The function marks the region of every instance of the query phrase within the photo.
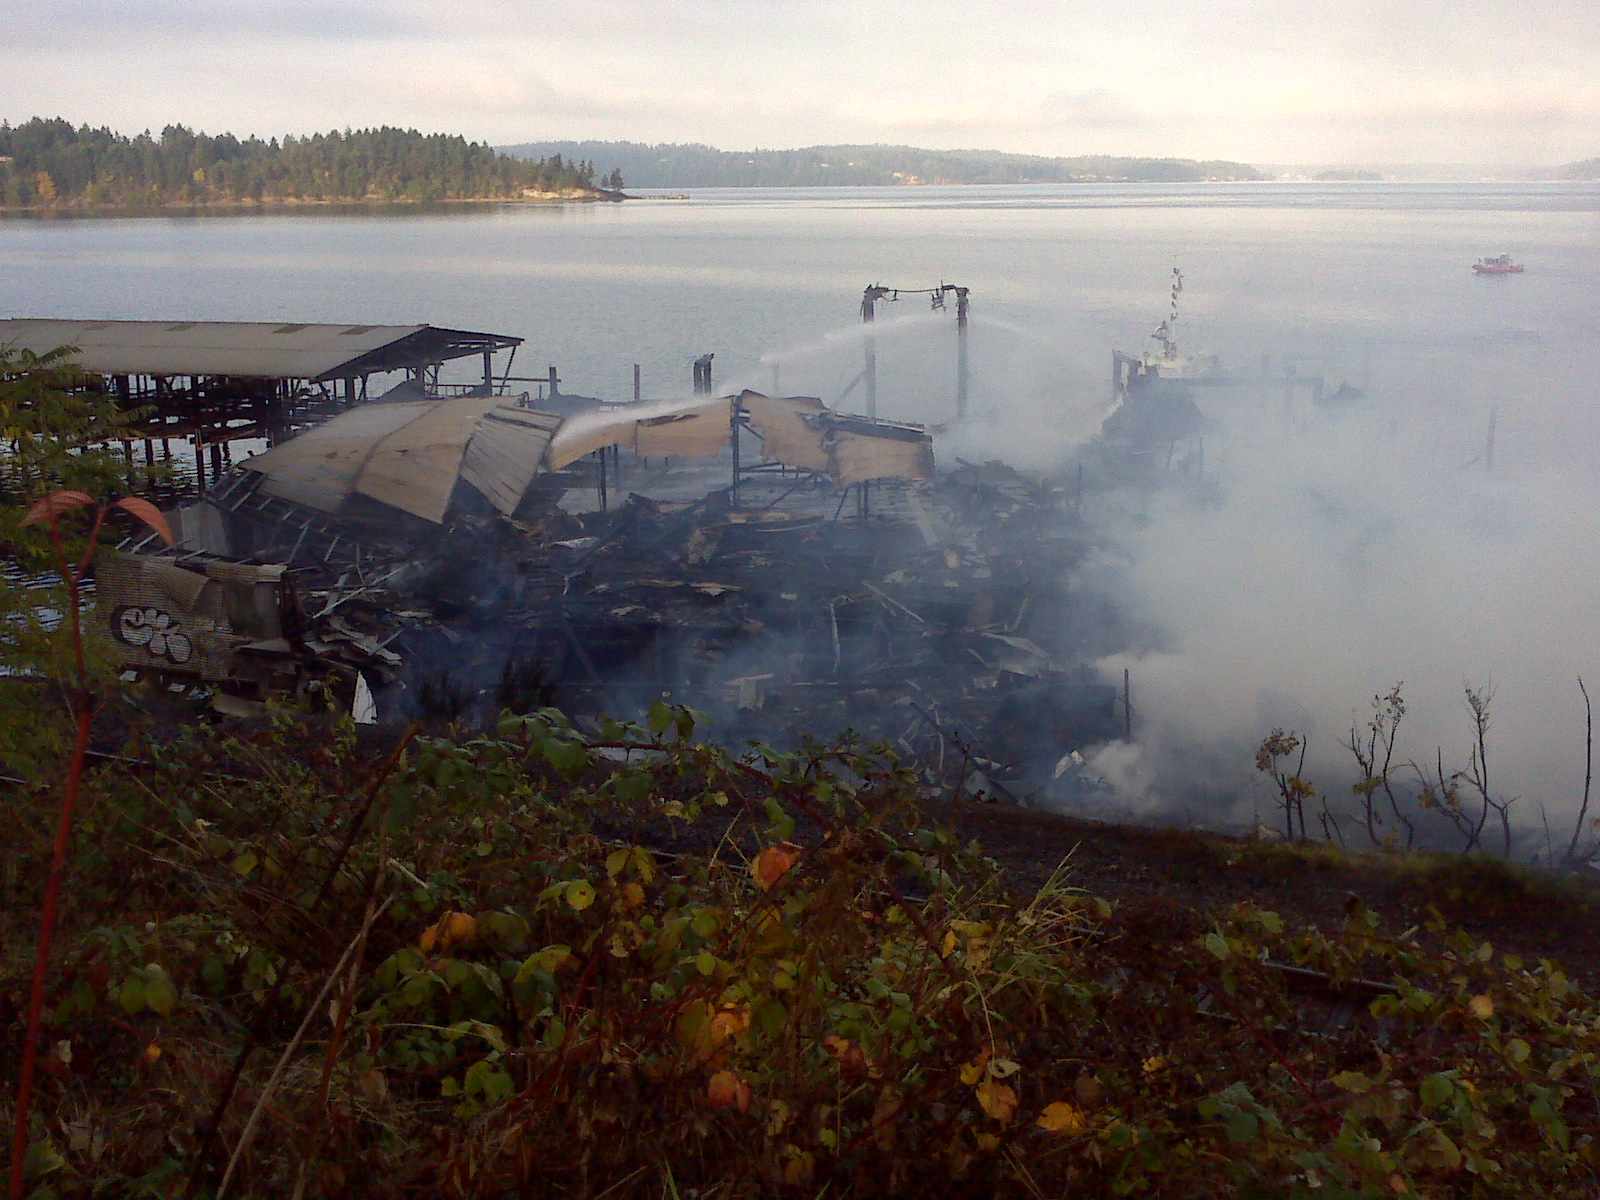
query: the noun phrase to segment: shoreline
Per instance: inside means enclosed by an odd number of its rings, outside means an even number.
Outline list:
[[[424,200],[339,198],[335,199],[277,198],[268,200],[172,201],[148,205],[71,203],[50,205],[0,206],[0,218],[15,217],[47,219],[197,215],[229,216],[307,211],[346,210],[356,212],[416,211],[482,205],[535,206],[616,202],[631,198],[622,193],[599,189],[571,189],[566,191],[503,196],[445,198]]]

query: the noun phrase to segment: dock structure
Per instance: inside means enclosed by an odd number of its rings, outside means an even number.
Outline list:
[[[497,381],[493,357],[502,350],[513,356],[522,338],[424,325],[380,325],[341,323],[93,320],[16,318],[0,320],[0,346],[42,354],[63,346],[75,347],[73,362],[85,375],[85,386],[116,397],[126,407],[147,410],[135,428],[150,455],[152,440],[192,439],[202,481],[201,455],[208,446],[219,467],[230,441],[263,436],[273,441],[297,426],[371,398],[369,380],[402,373],[405,377],[382,394],[405,399],[502,394],[510,368],[510,356]],[[440,369],[446,362],[481,356],[482,381],[465,384],[440,384]]]

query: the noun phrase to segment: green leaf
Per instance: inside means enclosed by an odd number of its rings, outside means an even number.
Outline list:
[[[1243,1111],[1236,1111],[1227,1116],[1225,1122],[1229,1142],[1242,1143],[1251,1141],[1257,1136],[1259,1123],[1255,1113]]]
[[[755,1009],[752,1019],[755,1026],[768,1037],[777,1037],[788,1022],[788,1010],[780,1001],[770,1000]]]
[[[1526,1041],[1520,1038],[1513,1038],[1507,1045],[1507,1052],[1512,1061],[1521,1064],[1529,1058],[1530,1052],[1530,1046]]]
[[[675,724],[675,715],[673,709],[662,701],[657,700],[650,709],[647,715],[647,724],[652,733],[658,736],[662,735]]]
[[[1372,1081],[1362,1073],[1351,1071],[1344,1071],[1333,1076],[1331,1082],[1344,1091],[1359,1094],[1369,1091],[1372,1086]]]
[[[152,1010],[163,1017],[171,1015],[176,1005],[178,997],[176,989],[162,967],[157,964],[151,964],[144,969],[144,1002]]]
[[[547,761],[558,770],[567,774],[575,773],[583,767],[588,761],[587,749],[581,744],[552,737],[543,740],[540,745],[540,752]]]
[[[581,912],[593,904],[596,894],[595,889],[587,881],[579,880],[567,884],[565,890],[565,898],[568,905],[575,911]]]
[[[1207,935],[1205,942],[1206,949],[1219,960],[1225,960],[1230,957],[1231,949],[1226,939],[1216,932]]]
[[[715,914],[702,908],[690,921],[690,927],[695,934],[703,940],[707,940],[714,936],[719,927],[718,919]]]
[[[796,826],[794,818],[787,813],[775,797],[769,796],[766,800],[766,809],[773,832],[777,840],[786,841],[792,840],[795,834]]]
[[[1444,1073],[1435,1073],[1425,1078],[1418,1089],[1422,1104],[1431,1107],[1437,1107],[1447,1103],[1454,1091],[1454,1082]]]
[[[137,974],[132,974],[122,984],[117,997],[119,1005],[129,1014],[135,1014],[143,1010],[146,1006],[144,982]]]

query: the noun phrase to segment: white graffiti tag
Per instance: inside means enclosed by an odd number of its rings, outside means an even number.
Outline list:
[[[121,609],[116,616],[116,636],[126,644],[143,648],[154,657],[170,659],[175,664],[187,663],[192,656],[193,648],[190,638],[181,631],[171,614],[159,609],[129,606]]]

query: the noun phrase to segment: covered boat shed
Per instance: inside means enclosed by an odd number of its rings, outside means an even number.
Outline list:
[[[42,354],[62,346],[77,347],[74,360],[84,373],[131,406],[154,408],[148,432],[157,437],[203,432],[231,437],[257,435],[301,405],[332,402],[352,403],[367,398],[369,377],[404,371],[415,394],[491,394],[496,390],[493,355],[521,345],[520,337],[419,325],[371,325],[346,323],[81,320],[19,318],[0,320],[0,345]],[[482,382],[439,389],[439,368],[446,362],[476,356],[482,359]],[[249,428],[232,428],[243,419]]]
[[[125,407],[146,410],[134,432],[144,440],[146,462],[153,461],[153,441],[170,458],[170,438],[192,439],[201,487],[206,479],[205,451],[209,448],[211,476],[219,475],[231,461],[230,443],[236,439],[282,436],[369,398],[369,379],[404,372],[406,378],[389,391],[407,399],[503,394],[519,337],[422,325],[383,325],[342,323],[94,320],[15,318],[0,320],[0,347],[42,355],[61,347],[75,347],[73,361],[84,374],[86,387],[115,396]],[[441,385],[440,368],[449,361],[481,357],[481,381]],[[510,351],[497,382],[493,356]]]

